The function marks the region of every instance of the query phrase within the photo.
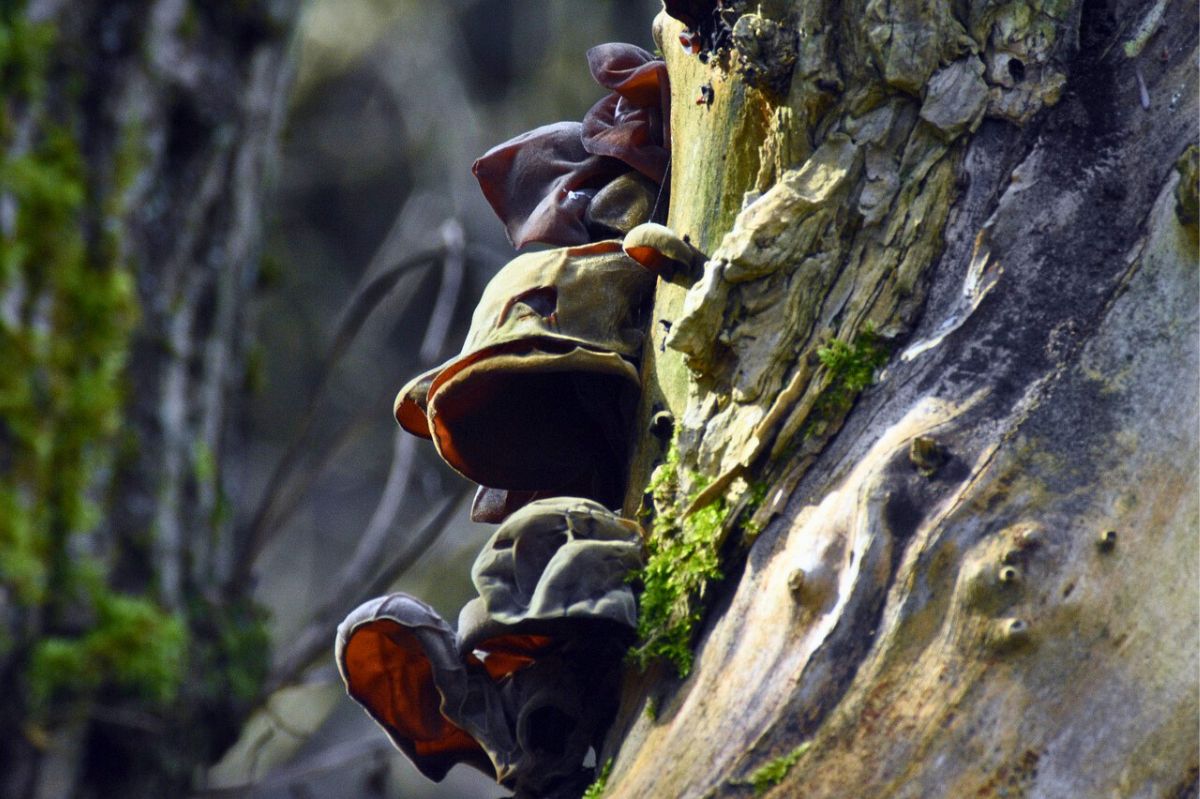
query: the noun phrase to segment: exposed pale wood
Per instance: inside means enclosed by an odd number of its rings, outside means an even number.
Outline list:
[[[671,224],[711,256],[698,284],[660,284],[644,377],[649,384],[642,420],[658,405],[674,412],[684,466],[718,482],[707,498],[735,499],[754,481],[769,483],[763,533],[729,558],[726,580],[710,589],[693,674],[681,682],[663,668],[628,676],[622,712],[601,758],[614,757],[609,797],[751,795],[750,778],[778,757],[800,751],[770,795],[782,797],[1195,796],[1197,788],[1198,543],[1198,312],[1195,223],[1175,211],[1176,159],[1197,137],[1196,10],[1185,3],[1092,2],[991,5],[796,2],[762,12],[800,32],[798,65],[786,98],[746,86],[733,58],[704,65],[675,46],[678,23],[659,17],[674,100]],[[818,419],[812,410],[830,375],[810,355],[831,338],[853,340],[869,323],[891,345],[887,367],[844,418]],[[949,458],[928,478],[910,460],[910,444],[919,435],[933,438]],[[635,463],[627,510],[635,508],[661,446],[647,440]],[[1121,47],[1144,15],[1162,12],[1165,23],[1133,59]],[[715,88],[711,107],[692,103],[704,82]]]

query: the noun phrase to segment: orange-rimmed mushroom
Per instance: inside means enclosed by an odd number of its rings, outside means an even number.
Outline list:
[[[335,650],[337,664],[348,694],[367,712],[424,775],[439,782],[452,766],[463,762],[489,774],[494,773],[493,761],[473,735],[448,717],[468,702],[472,678],[478,686],[482,675],[470,675],[456,648],[454,633],[446,622],[424,603],[400,593],[366,602],[347,617],[339,627]]]
[[[643,223],[632,228],[624,238],[623,247],[626,254],[647,269],[669,280],[677,272],[694,278],[707,258],[685,238],[681,237],[669,228],[658,223]]]
[[[394,408],[397,421],[411,433],[432,438],[439,453],[453,468],[480,485],[507,491],[555,494],[571,491],[615,505],[620,499],[622,478],[630,435],[628,426],[640,384],[636,363],[642,343],[641,311],[655,278],[622,252],[619,240],[521,255],[509,263],[489,283],[475,311],[461,355],[415,379],[399,391]]]

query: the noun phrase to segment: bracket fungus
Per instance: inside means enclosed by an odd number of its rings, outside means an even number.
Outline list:
[[[639,48],[611,43],[588,51],[589,66],[596,81],[613,92],[590,109],[582,122],[543,126],[489,150],[472,168],[515,247],[535,240],[563,247],[516,257],[489,282],[476,308],[461,354],[411,380],[396,396],[393,415],[407,432],[432,440],[443,461],[480,486],[470,514],[475,521],[502,522],[471,570],[479,596],[462,608],[457,635],[429,606],[402,593],[368,601],[339,626],[335,655],[347,690],[425,775],[437,780],[460,761],[490,773],[519,797],[577,797],[595,774],[583,761],[615,716],[620,662],[637,632],[637,608],[629,578],[642,564],[642,528],[605,508],[620,504],[637,400],[645,305],[658,274],[694,268],[702,256],[664,227],[644,225],[657,211],[669,163],[669,93],[665,64]],[[628,256],[615,236],[633,236],[638,257]]]
[[[401,390],[394,405],[395,417],[406,431],[432,440],[443,459],[468,479],[497,491],[481,493],[476,502],[476,520],[497,521],[524,501],[540,496],[575,495],[614,505],[619,502],[630,434],[628,426],[640,385],[637,367],[643,337],[640,314],[655,277],[623,254],[618,241],[525,254],[508,263],[489,283],[474,313],[462,354],[414,379]]]
[[[454,764],[465,763],[490,774],[520,797],[577,797],[594,774],[582,764],[589,748],[596,747],[615,712],[619,663],[636,627],[635,601],[627,574],[641,565],[641,532],[639,526],[585,499],[555,499],[536,502],[519,511],[497,530],[477,560],[471,575],[481,595],[463,608],[458,636],[428,605],[401,593],[370,600],[350,614],[337,630],[336,657],[347,691],[427,777],[439,781]]]

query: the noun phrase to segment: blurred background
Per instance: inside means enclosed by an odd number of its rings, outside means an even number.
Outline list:
[[[268,284],[257,310],[256,388],[245,419],[244,446],[231,465],[239,525],[248,527],[274,497],[271,540],[262,553],[256,596],[270,611],[274,658],[285,661],[335,587],[340,568],[359,556],[365,530],[379,543],[366,553],[371,559],[401,559],[387,589],[407,591],[431,603],[451,624],[473,592],[468,574],[475,555],[493,529],[466,520],[473,487],[442,464],[429,444],[400,435],[390,413],[393,395],[407,379],[458,352],[476,298],[491,275],[514,254],[469,170],[473,160],[494,145],[536,126],[560,120],[578,120],[605,92],[589,78],[584,52],[606,41],[627,41],[653,51],[650,30],[658,0],[460,1],[433,3],[399,0],[312,0],[302,10],[293,51],[295,66],[273,196],[268,206],[264,268]],[[422,778],[345,695],[327,652],[332,630],[324,626],[321,659],[293,677],[301,684],[276,693],[209,777],[210,789],[255,785],[240,795],[258,797],[313,796],[496,797],[505,793],[483,775],[459,766],[439,785]],[[335,363],[328,356],[339,327],[374,278],[390,286]],[[434,257],[391,280],[389,271],[424,253]]]
[[[439,786],[422,779],[344,692],[333,662],[334,632],[341,619],[365,600],[398,589],[430,602],[451,624],[472,594],[469,567],[491,530],[466,521],[473,487],[440,463],[429,443],[401,434],[392,417],[392,398],[408,379],[456,353],[481,288],[513,255],[469,168],[490,147],[542,124],[578,119],[606,93],[590,78],[584,53],[595,44],[624,40],[649,49],[658,0],[228,0],[0,0],[0,799],[159,799],[163,797],[498,797],[505,793],[486,777],[459,767]]]

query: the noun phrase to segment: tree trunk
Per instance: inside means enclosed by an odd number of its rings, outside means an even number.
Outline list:
[[[258,691],[265,665],[265,632],[245,586],[226,587],[235,553],[221,467],[247,370],[248,303],[258,279],[262,190],[290,74],[284,54],[295,5],[291,0],[212,4],[179,0],[18,0],[0,3],[0,248],[0,549],[0,604],[6,627],[0,650],[0,796],[178,796],[233,740]]]
[[[728,46],[703,61],[676,45],[683,24],[660,15],[657,34],[673,81],[671,225],[709,255],[703,275],[660,282],[644,369],[643,425],[665,408],[675,419],[675,449],[667,459],[649,435],[635,457],[627,513],[645,503],[654,515],[645,592],[665,611],[643,616],[643,655],[659,664],[626,680],[621,712],[600,760],[613,759],[605,797],[770,795],[782,797],[1195,797],[1198,769],[1197,466],[1197,18],[1194,3],[1109,0],[1016,3],[788,2],[743,3]],[[720,553],[720,578],[683,554],[706,549]]]

